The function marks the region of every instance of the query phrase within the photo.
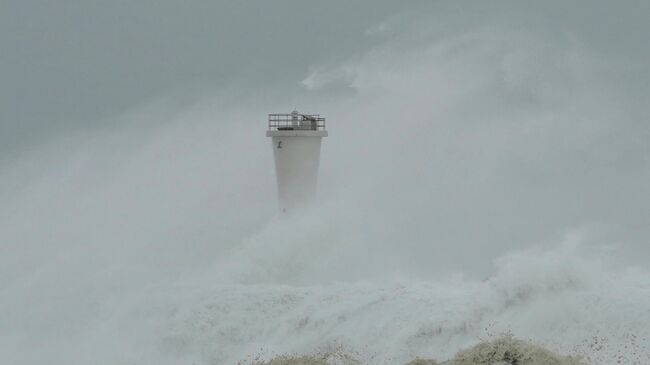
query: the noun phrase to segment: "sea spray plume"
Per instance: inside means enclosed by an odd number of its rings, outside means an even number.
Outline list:
[[[508,307],[527,303],[539,297],[559,296],[563,293],[572,292],[589,289],[598,283],[603,283],[606,279],[603,274],[606,266],[606,259],[598,256],[588,259],[583,257],[581,251],[584,247],[583,241],[585,233],[579,230],[575,230],[566,233],[560,244],[552,249],[541,247],[534,247],[516,251],[512,251],[495,260],[497,271],[495,275],[487,280],[487,282],[503,307]]]

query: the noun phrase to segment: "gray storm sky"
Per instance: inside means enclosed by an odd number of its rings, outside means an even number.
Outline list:
[[[400,4],[384,1],[350,4],[346,2],[256,1],[250,2],[228,1],[85,1],[4,1],[0,6],[0,122],[2,151],[12,151],[43,137],[72,128],[87,128],[125,110],[170,93],[198,93],[215,90],[232,83],[251,89],[273,84],[278,87],[298,87],[298,81],[308,72],[308,67],[322,59],[341,57],[369,45],[363,30],[394,13],[402,11]]]
[[[509,25],[514,31],[536,29],[560,41],[572,34],[594,48],[647,62],[650,51],[646,44],[648,4],[643,1],[580,1],[567,3],[560,1],[531,2],[509,1],[486,2],[416,1],[408,2],[382,1],[185,1],[163,0],[123,1],[70,0],[54,1],[1,1],[0,11],[0,144],[3,154],[11,153],[52,134],[74,128],[91,128],[109,117],[158,97],[172,93],[200,93],[235,84],[251,89],[272,85],[294,91],[311,66],[340,59],[372,47],[381,40],[366,36],[365,30],[394,16],[425,17],[432,23],[444,22],[450,33],[489,25]],[[647,94],[648,75],[621,73],[619,82],[630,89],[632,97],[641,97]]]

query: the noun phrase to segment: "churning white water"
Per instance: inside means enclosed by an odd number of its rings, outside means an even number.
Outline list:
[[[606,269],[598,259],[582,259],[574,243],[566,242],[549,251],[513,253],[497,259],[497,274],[482,281],[465,279],[461,276],[433,281],[398,279],[384,283],[370,282],[334,283],[323,285],[284,285],[267,283],[281,270],[309,264],[309,257],[287,254],[286,260],[276,263],[282,267],[250,266],[246,283],[217,284],[206,289],[206,280],[200,285],[188,283],[176,292],[176,299],[164,324],[157,328],[162,346],[180,359],[211,363],[233,363],[238,360],[265,359],[278,355],[342,351],[351,354],[363,364],[403,364],[416,357],[448,360],[461,349],[508,334],[536,343],[563,354],[580,355],[593,364],[641,364],[650,362],[650,312],[646,303],[650,294],[650,283],[647,273],[631,270],[614,271]]]

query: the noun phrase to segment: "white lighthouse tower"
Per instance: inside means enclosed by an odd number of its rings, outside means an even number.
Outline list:
[[[316,195],[317,181],[321,143],[322,137],[328,136],[325,127],[325,119],[317,115],[300,114],[297,110],[289,114],[269,114],[269,120],[267,136],[272,138],[272,145],[273,149],[278,189],[279,207],[281,213],[289,213],[313,201]]]

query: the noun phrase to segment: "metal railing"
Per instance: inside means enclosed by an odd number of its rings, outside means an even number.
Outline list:
[[[268,125],[269,130],[273,131],[292,130],[300,130],[325,131],[325,118],[317,114],[313,115],[301,114],[295,112],[290,114],[269,114]]]

